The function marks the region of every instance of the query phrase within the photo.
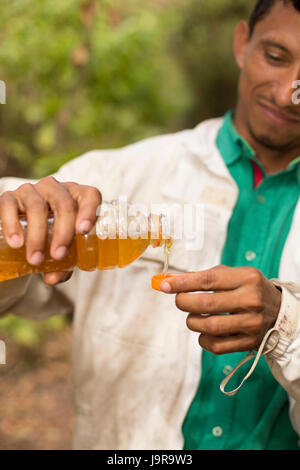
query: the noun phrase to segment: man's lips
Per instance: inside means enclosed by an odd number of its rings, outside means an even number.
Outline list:
[[[291,115],[284,112],[262,102],[258,102],[259,105],[262,109],[265,115],[270,120],[275,124],[280,125],[285,125],[300,124],[300,115],[299,117],[291,116]]]

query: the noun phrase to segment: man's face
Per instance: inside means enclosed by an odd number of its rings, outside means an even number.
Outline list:
[[[293,84],[296,80],[300,80],[300,13],[291,6],[278,1],[263,20],[256,24],[253,35],[249,41],[238,28],[236,34],[236,55],[241,71],[239,87],[239,107],[250,134],[259,143],[269,148],[278,149],[289,149],[300,146],[300,105],[293,104],[293,96],[296,91]]]

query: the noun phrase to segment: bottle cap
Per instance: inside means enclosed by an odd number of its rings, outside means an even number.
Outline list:
[[[152,288],[158,291],[160,291],[160,286],[163,281],[169,278],[172,278],[177,276],[179,274],[170,274],[165,276],[162,274],[160,275],[156,275],[152,277]]]

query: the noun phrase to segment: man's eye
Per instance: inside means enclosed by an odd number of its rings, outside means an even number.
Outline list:
[[[273,62],[277,62],[277,63],[282,61],[281,57],[268,53],[265,53],[267,59]]]

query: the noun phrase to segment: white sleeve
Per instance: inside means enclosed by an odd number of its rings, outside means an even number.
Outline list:
[[[26,276],[0,283],[0,316],[11,313],[17,315],[33,319],[42,319],[51,316],[68,314],[73,312],[73,304],[69,296],[62,291],[53,286],[49,286],[44,283],[41,275],[35,274],[36,275]],[[72,279],[67,282],[71,283]]]
[[[289,394],[291,406],[290,409],[291,420],[296,431],[300,434],[300,302],[296,295],[300,291],[300,287],[292,283],[284,283],[277,280],[273,280],[274,284],[278,286],[282,289],[282,297],[281,306],[275,328],[279,333],[277,338],[271,336],[265,348],[272,347],[272,342],[278,341],[277,345],[270,353],[266,355],[266,359],[275,378]]]

